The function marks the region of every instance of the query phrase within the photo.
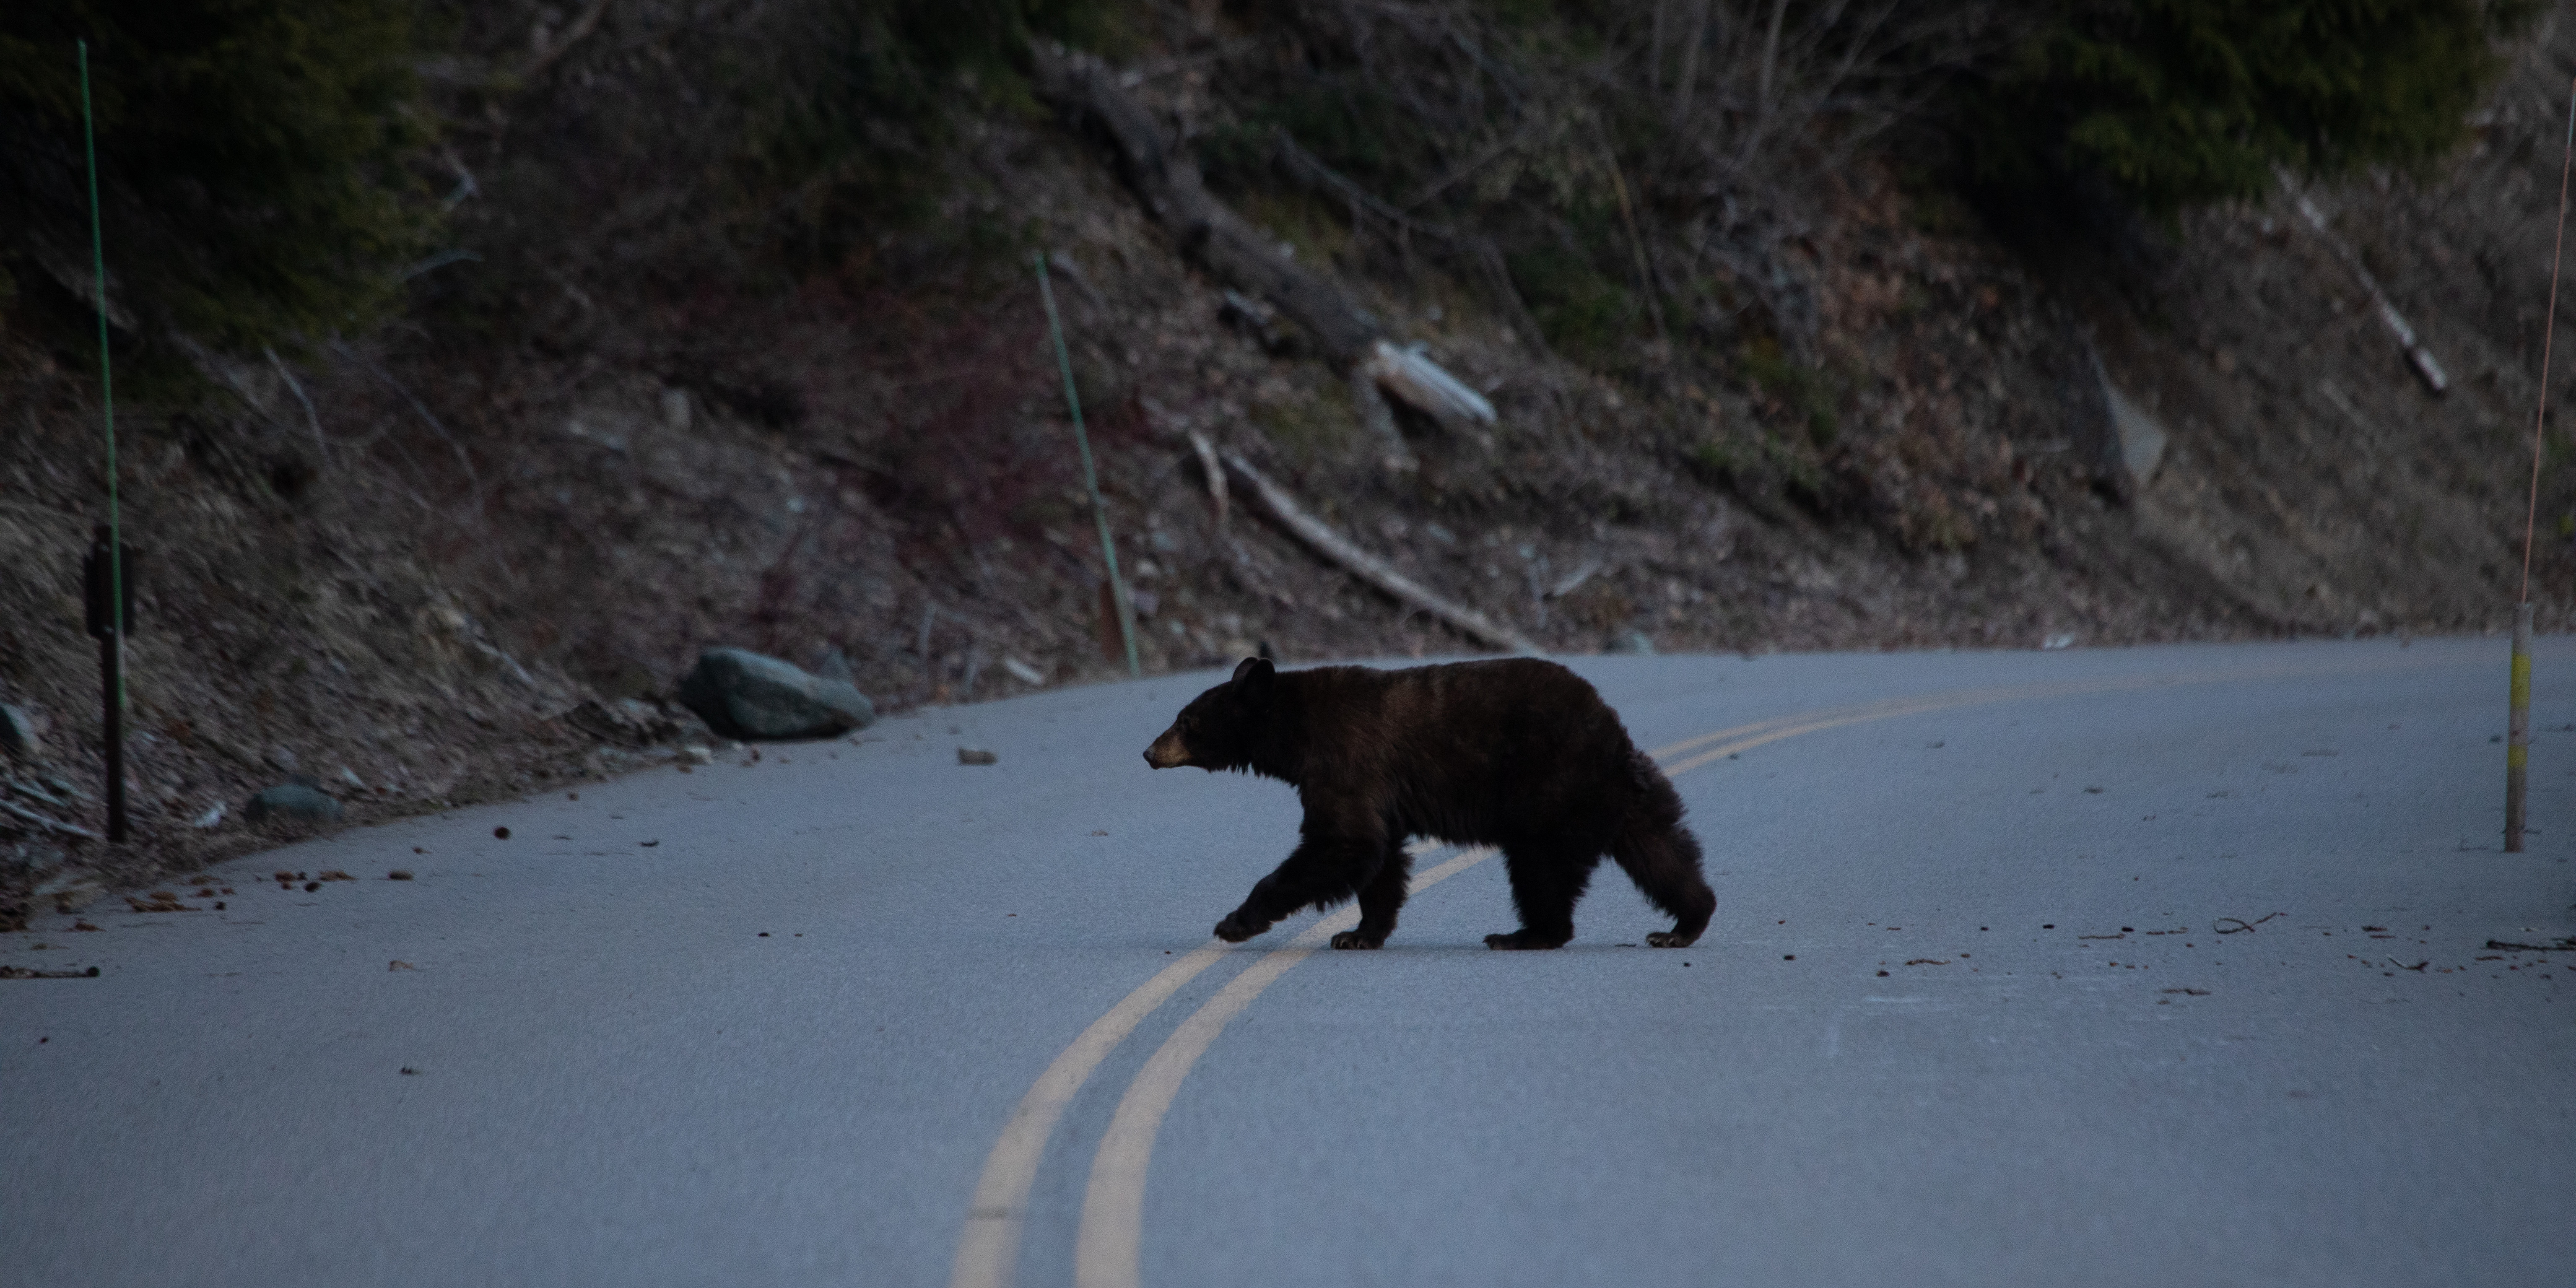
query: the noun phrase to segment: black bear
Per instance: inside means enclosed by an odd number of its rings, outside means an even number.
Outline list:
[[[1485,940],[1494,949],[1554,949],[1573,938],[1572,910],[1603,854],[1611,855],[1675,927],[1646,936],[1652,947],[1686,947],[1703,934],[1716,901],[1702,874],[1700,846],[1682,823],[1683,804],[1661,771],[1634,746],[1621,721],[1587,682],[1557,663],[1525,658],[1457,663],[1391,671],[1342,666],[1279,673],[1267,659],[1249,658],[1230,679],[1195,698],[1143,754],[1151,767],[1249,771],[1296,787],[1305,810],[1299,846],[1214,928],[1218,938],[1241,943],[1307,906],[1326,907],[1357,895],[1362,916],[1357,928],[1334,936],[1334,948],[1379,949],[1393,929],[1408,891],[1407,839],[1415,834],[1501,849],[1522,927]]]

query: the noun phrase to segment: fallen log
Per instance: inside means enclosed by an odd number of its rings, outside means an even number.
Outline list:
[[[1274,519],[1306,545],[1389,596],[1427,613],[1470,638],[1499,649],[1531,655],[1544,655],[1544,650],[1529,638],[1432,592],[1361,549],[1308,512],[1289,495],[1236,452],[1223,452],[1224,466]]]
[[[1495,411],[1488,400],[1425,357],[1419,344],[1402,349],[1382,339],[1376,341],[1359,369],[1373,379],[1379,388],[1446,425],[1495,422]]]
[[[2295,209],[2363,290],[2377,314],[2420,379],[2434,395],[2446,394],[2449,376],[2396,307],[2360,255],[2335,230],[2310,197],[2299,189],[2286,170],[2275,168],[2276,179],[2291,198]]]
[[[1115,148],[1123,177],[1150,214],[1176,237],[1183,249],[1230,286],[1269,302],[1311,334],[1336,366],[1358,362],[1384,331],[1376,319],[1354,304],[1334,283],[1286,258],[1258,230],[1206,191],[1194,162],[1178,148],[1151,114],[1121,87],[1117,74],[1098,58],[1038,42],[1031,47],[1038,95],[1097,125]]]

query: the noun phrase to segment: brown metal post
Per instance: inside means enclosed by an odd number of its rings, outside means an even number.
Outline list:
[[[2534,617],[2533,606],[2527,602],[2517,608],[2512,641],[2509,731],[2508,735],[2505,852],[2523,853],[2526,816],[2527,776],[2531,674],[2531,641]]]

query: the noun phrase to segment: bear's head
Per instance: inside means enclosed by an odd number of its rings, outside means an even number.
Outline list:
[[[1154,769],[1194,766],[1210,771],[1245,769],[1249,764],[1253,740],[1265,723],[1275,672],[1271,660],[1257,657],[1244,659],[1228,682],[1208,689],[1182,709],[1173,724],[1144,751],[1145,761]]]

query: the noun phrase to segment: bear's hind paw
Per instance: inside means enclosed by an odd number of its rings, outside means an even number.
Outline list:
[[[1505,934],[1488,934],[1485,941],[1489,949],[1500,951],[1540,950],[1552,950],[1562,947],[1564,940],[1551,941],[1526,930]]]
[[[1680,948],[1692,946],[1698,936],[1692,935],[1686,936],[1677,931],[1649,932],[1646,938],[1646,945],[1653,948]]]
[[[1369,938],[1355,930],[1336,933],[1330,940],[1330,947],[1339,950],[1376,950],[1383,946],[1383,937]]]

